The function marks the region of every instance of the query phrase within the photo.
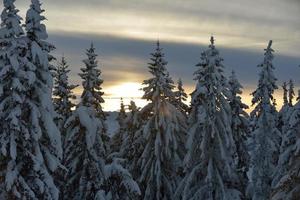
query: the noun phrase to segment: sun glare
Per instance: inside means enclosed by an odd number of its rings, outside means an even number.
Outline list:
[[[140,83],[134,82],[125,82],[127,83],[122,83],[117,85],[109,86],[106,88],[104,98],[105,99],[104,108],[105,111],[118,111],[120,108],[120,99],[123,98],[123,101],[125,105],[125,108],[127,108],[126,104],[127,105],[129,105],[130,101],[133,100],[140,108],[148,103],[140,98],[143,96],[143,91],[141,90],[142,86]]]
[[[142,97],[143,93],[142,89],[141,91],[142,85],[139,83],[132,82],[129,82],[125,83],[120,83],[122,84],[112,86],[107,88],[107,90],[106,94],[111,98],[138,98]]]

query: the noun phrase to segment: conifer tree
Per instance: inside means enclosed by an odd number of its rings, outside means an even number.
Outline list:
[[[120,110],[118,114],[117,120],[119,125],[119,129],[117,133],[111,138],[111,151],[114,152],[119,152],[121,147],[121,145],[124,139],[126,130],[126,126],[125,122],[126,116],[125,106],[123,100],[123,98],[121,98],[120,105]]]
[[[292,78],[289,82],[289,91],[288,89],[289,97],[289,105],[290,107],[293,106],[293,100],[295,96],[294,88],[294,84]]]
[[[105,114],[102,109],[101,105],[104,101],[102,97],[101,85],[103,81],[100,76],[101,72],[97,67],[95,49],[92,44],[86,53],[89,58],[84,60],[85,68],[81,69],[82,73],[80,75],[83,80],[83,91],[80,102],[76,109],[66,123],[67,131],[65,153],[65,159],[64,163],[69,171],[66,177],[66,185],[64,198],[77,200],[88,199],[134,199],[140,193],[139,188],[129,172],[121,166],[118,160],[112,160],[108,157],[106,145],[106,135]]]
[[[272,200],[294,200],[300,198],[300,139],[299,134],[300,136],[300,102],[299,99],[295,106],[291,108],[287,131],[285,134],[285,137],[283,137],[282,146],[282,151],[279,157],[278,164],[276,168],[275,176],[272,182],[273,193],[272,194]]]
[[[248,115],[245,109],[250,108],[246,104],[242,103],[240,95],[242,94],[242,86],[239,82],[233,70],[229,80],[229,89],[231,94],[229,99],[229,103],[231,107],[232,113],[232,121],[231,126],[233,137],[235,143],[236,149],[236,154],[234,155],[234,159],[237,166],[238,173],[240,177],[241,184],[239,190],[243,192],[244,197],[246,193],[246,189],[248,182],[248,178],[247,173],[249,168],[250,156],[248,152],[247,145],[247,140],[249,136],[249,128]]]
[[[255,146],[251,153],[251,160],[252,170],[250,179],[249,190],[248,190],[253,200],[270,199],[271,183],[278,157],[280,141],[280,133],[276,126],[276,110],[275,110],[273,93],[278,88],[276,84],[276,79],[274,75],[274,67],[272,63],[274,50],[271,47],[273,41],[270,41],[267,48],[265,49],[264,60],[259,66],[261,70],[257,89],[251,94],[253,95],[252,104],[256,105],[254,109],[250,114],[256,118],[255,125],[252,135]]]
[[[8,80],[1,89],[6,98],[1,99],[1,108],[6,110],[1,113],[1,118],[9,123],[3,123],[1,138],[1,149],[7,166],[5,174],[5,190],[2,189],[4,198],[13,199],[58,199],[59,192],[54,183],[53,176],[54,172],[60,164],[60,160],[62,153],[60,134],[53,120],[54,112],[51,96],[53,84],[51,74],[49,70],[50,66],[49,61],[53,58],[49,53],[54,47],[50,44],[46,42],[47,36],[45,25],[41,23],[45,18],[40,14],[44,11],[40,8],[40,3],[36,0],[32,0],[30,8],[27,12],[25,25],[27,36],[21,38],[22,30],[20,23],[21,18],[17,15],[18,11],[14,5],[14,0],[7,0],[3,2],[5,8],[1,16],[3,24],[7,29],[5,36],[11,41],[6,43],[9,47],[9,56],[5,62],[5,66],[1,70],[2,80]]]
[[[71,101],[76,99],[76,96],[74,95],[72,90],[74,90],[77,86],[78,85],[73,85],[69,83],[69,77],[68,75],[70,71],[64,56],[62,57],[60,62],[59,62],[55,72],[55,84],[53,93],[54,97],[53,101],[54,103],[54,108],[58,115],[57,120],[56,118],[56,123],[61,133],[63,139],[65,135],[64,123],[65,125],[66,120],[70,117],[72,113],[72,108],[76,105]]]
[[[97,68],[98,63],[96,59],[97,55],[95,53],[95,49],[92,42],[90,49],[88,49],[86,53],[88,57],[87,59],[83,60],[84,63],[86,67],[85,68],[81,68],[82,73],[79,74],[80,76],[83,80],[82,86],[83,86],[82,102],[83,106],[85,106],[90,107],[88,106],[94,107],[98,115],[104,119],[105,119],[105,115],[103,111],[102,112],[102,108],[101,104],[104,103],[104,99],[102,97],[103,94],[101,86],[103,82],[103,81],[99,76],[101,75],[101,71]]]
[[[277,126],[278,128],[281,132],[281,136],[284,137],[285,132],[286,134],[286,129],[288,121],[290,107],[289,104],[288,95],[288,91],[286,82],[284,82],[282,86],[283,92],[283,105],[278,114],[278,124]]]
[[[289,103],[288,101],[288,97],[287,94],[288,96],[288,91],[286,82],[284,82],[282,86],[283,92],[283,105],[287,105]]]
[[[142,111],[136,105],[134,101],[131,101],[129,107],[128,105],[129,112],[127,117],[125,121],[126,125],[126,135],[122,143],[120,153],[120,157],[126,159],[126,166],[130,171],[135,180],[138,180],[142,170],[140,166],[140,158],[143,152],[143,149],[145,145],[145,139],[143,136],[143,131],[141,127],[143,126],[145,119],[144,120],[145,115],[142,115]]]
[[[189,111],[189,107],[183,102],[187,100],[187,95],[184,90],[182,80],[180,79],[178,80],[177,91],[175,93],[175,104],[174,104],[176,108],[180,110],[184,115],[187,115]]]
[[[211,37],[209,48],[201,54],[201,62],[197,65],[198,69],[195,73],[197,84],[196,88],[192,94],[192,104],[189,122],[190,122],[190,128],[188,134],[188,139],[186,145],[188,152],[185,158],[185,170],[186,174],[177,190],[176,195],[178,199],[188,200],[204,199],[211,200],[220,199],[224,200],[235,199],[241,199],[242,195],[238,185],[240,184],[239,178],[235,164],[233,159],[236,152],[234,137],[231,128],[231,109],[228,101],[230,94],[227,81],[223,74],[224,67],[222,63],[223,59],[220,57],[219,52],[215,46],[213,37]]]
[[[177,172],[181,164],[184,154],[184,150],[183,146],[185,137],[186,124],[184,115],[171,103],[174,98],[174,94],[172,90],[174,87],[173,82],[166,69],[167,62],[166,62],[161,48],[159,42],[157,42],[157,46],[154,53],[151,54],[151,61],[149,64],[149,70],[153,77],[143,82],[145,86],[143,89],[144,93],[143,99],[150,101],[141,112],[145,120],[144,124],[141,129],[145,142],[141,155],[137,163],[141,168],[141,173],[138,180],[142,191],[142,199],[146,200],[163,199],[173,199],[174,192],[177,185],[177,181],[178,177]]]

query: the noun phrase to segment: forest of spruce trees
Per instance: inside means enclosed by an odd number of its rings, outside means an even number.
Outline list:
[[[103,99],[101,71],[98,65],[96,50],[92,44],[86,51],[86,56],[79,75],[82,80],[82,94],[77,102],[72,90],[78,86],[70,84],[68,77],[70,71],[66,58],[54,58],[51,54],[56,47],[49,42],[40,1],[32,0],[24,21],[18,14],[19,10],[14,6],[15,0],[3,0],[4,7],[1,16],[0,41],[0,199],[45,200],[169,200],[296,200],[300,200],[300,91],[295,96],[293,79],[282,84],[284,104],[280,110],[276,110],[276,100],[273,96],[274,91],[279,87],[274,74],[272,40],[264,50],[264,58],[258,66],[259,70],[257,89],[252,92],[252,113],[247,114],[248,105],[243,103],[240,96],[243,88],[234,71],[228,78],[224,74],[223,58],[216,47],[214,37],[211,37],[208,48],[202,52],[193,77],[197,85],[191,95],[191,102],[187,105],[187,95],[184,90],[182,81],[174,82],[167,69],[167,63],[159,41],[150,57],[148,65],[149,79],[143,81],[144,98],[149,103],[141,109],[132,100],[128,106],[122,102],[117,119],[120,127],[115,135],[108,137],[106,121],[107,113],[102,110]]]

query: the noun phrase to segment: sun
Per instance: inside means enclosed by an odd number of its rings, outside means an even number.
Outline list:
[[[143,95],[143,91],[141,90],[142,86],[140,83],[131,82],[127,82],[125,83],[120,83],[122,84],[112,86],[107,88],[107,91],[106,91],[110,98],[141,98]]]
[[[147,104],[147,101],[140,98],[143,96],[144,92],[141,90],[142,86],[140,83],[134,82],[125,82],[119,84],[106,87],[104,91],[105,95],[104,96],[105,102],[103,106],[105,111],[118,111],[120,108],[120,99],[123,98],[123,102],[125,106],[126,111],[128,111],[128,104],[129,106],[131,99],[135,102],[138,107],[142,107]]]

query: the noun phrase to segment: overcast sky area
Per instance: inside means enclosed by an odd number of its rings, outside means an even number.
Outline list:
[[[147,67],[149,60],[149,55],[155,47],[155,42],[159,37],[168,62],[168,69],[175,82],[179,77],[183,79],[187,92],[191,92],[194,87],[193,73],[196,69],[195,65],[199,62],[200,54],[208,45],[211,34],[215,36],[217,48],[224,59],[227,75],[234,69],[244,87],[243,99],[246,103],[250,103],[251,99],[250,93],[256,88],[259,70],[256,66],[263,60],[263,50],[267,45],[269,40],[272,39],[275,52],[274,64],[276,68],[275,72],[278,78],[278,85],[281,86],[283,81],[288,81],[291,77],[295,82],[297,91],[300,85],[300,27],[300,0],[232,0],[228,1],[220,0],[95,0],[42,0],[47,19],[46,23],[49,35],[49,40],[56,45],[57,49],[53,54],[59,58],[63,53],[69,62],[71,70],[71,81],[80,85],[81,81],[77,75],[83,65],[82,61],[85,57],[85,49],[89,47],[91,40],[95,44],[103,76],[105,82],[103,86],[107,97],[116,98],[121,96],[110,92],[112,88],[125,83],[139,83],[150,76]],[[16,4],[22,16],[24,16],[29,5],[30,0],[18,0]],[[106,98],[105,110],[117,110],[119,101]],[[276,91],[277,103],[282,103],[281,91]],[[109,101],[114,103],[108,105]]]

